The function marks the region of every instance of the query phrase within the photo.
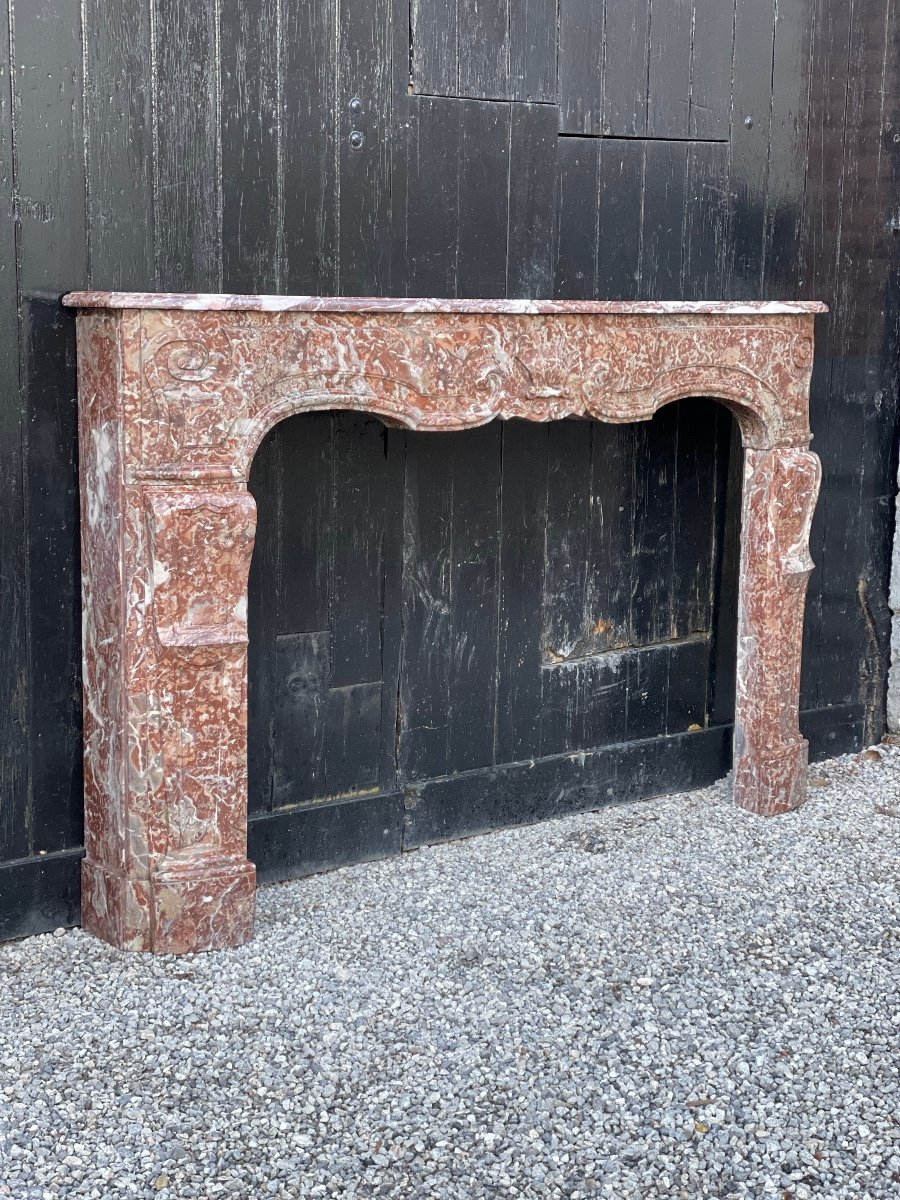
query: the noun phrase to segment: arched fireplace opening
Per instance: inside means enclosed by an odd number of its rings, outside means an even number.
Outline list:
[[[339,411],[294,415],[270,430],[255,456],[248,484],[257,501],[257,535],[249,587],[249,673],[248,786],[251,856],[262,879],[281,879],[399,852],[422,843],[528,821],[710,781],[728,770],[733,716],[742,451],[737,426],[728,409],[714,400],[690,398],[664,406],[651,421],[620,426],[575,419],[540,425],[514,420],[446,434],[390,428],[371,415]]]

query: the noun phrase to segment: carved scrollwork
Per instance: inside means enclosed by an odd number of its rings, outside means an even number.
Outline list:
[[[804,374],[810,371],[813,365],[814,349],[813,338],[804,332],[794,337],[791,354],[791,358],[793,365],[797,372]]]
[[[150,340],[145,347],[143,357],[146,387],[142,409],[142,437],[145,458],[151,461],[174,461],[227,443],[233,425],[234,413],[228,413],[230,398],[222,392],[229,382],[232,359],[232,347],[226,331],[220,328],[211,335],[178,336],[175,331],[168,331]]]

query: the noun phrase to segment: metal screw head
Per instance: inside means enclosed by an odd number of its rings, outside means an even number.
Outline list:
[[[351,113],[358,114],[362,112],[363,108],[363,104],[361,98],[355,95],[349,102],[349,108]]]
[[[358,130],[353,130],[350,134],[349,139],[349,143],[352,150],[361,150],[364,144],[364,136],[362,132]]]
[[[751,129],[753,126],[753,119],[752,115],[748,115],[744,120],[744,124],[747,129]]]

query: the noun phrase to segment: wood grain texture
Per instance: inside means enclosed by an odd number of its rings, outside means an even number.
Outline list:
[[[78,530],[74,329],[55,299],[63,280],[89,276],[84,149],[84,103],[79,10],[44,0],[14,10],[13,120],[15,133],[16,269],[18,293],[19,385],[25,423],[22,432],[24,508],[19,510],[27,541],[27,680],[18,675],[27,708],[29,766],[25,820],[29,853],[56,851],[79,844],[82,826],[80,732],[80,620],[77,546]]]
[[[29,766],[29,735],[28,704],[29,690],[27,533],[23,515],[25,511],[25,461],[23,452],[25,427],[25,397],[20,386],[20,353],[18,321],[17,233],[14,221],[5,221],[0,232],[0,326],[8,349],[0,359],[2,398],[0,405],[0,562],[4,563],[0,584],[0,626],[5,632],[0,642],[0,861],[20,859],[30,851]],[[11,206],[17,189],[13,148],[13,103],[9,87],[0,88],[0,186],[4,204]],[[5,82],[11,75],[9,13],[5,7],[0,14],[0,71]],[[5,909],[15,901],[11,891]]]
[[[279,177],[281,85],[279,74],[279,0],[262,0],[251,9],[243,0],[219,0],[218,16],[219,96],[218,105],[221,116],[222,232],[222,286],[236,291],[275,292],[280,286],[282,273],[280,257],[281,181]]]
[[[282,94],[279,174],[282,186],[282,212],[280,228],[283,250],[282,291],[298,294],[316,294],[338,290],[339,248],[338,241],[337,74],[338,0],[323,0],[315,4],[282,4],[279,49]]]
[[[153,82],[151,46],[152,0],[85,0],[84,21],[91,35],[85,39],[84,108],[88,174],[87,182],[88,230],[91,252],[91,279],[96,286],[129,289],[142,286],[148,278],[155,279],[154,229],[154,165]]]
[[[219,87],[220,81],[218,10],[216,0],[201,0],[186,6],[179,0],[154,0],[153,53],[155,66],[153,111],[155,115],[154,158],[155,181],[154,234],[157,279],[169,291],[198,286],[212,291],[222,285],[221,205],[222,201]]]
[[[395,21],[402,21],[408,3],[408,47],[402,46],[409,63],[409,89],[417,95],[433,95],[464,99],[505,100],[552,103],[557,97],[557,0],[400,0],[395,6]]]

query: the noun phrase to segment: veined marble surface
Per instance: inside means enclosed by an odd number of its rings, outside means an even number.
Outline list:
[[[76,308],[161,309],[204,311],[395,313],[434,313],[540,315],[564,314],[575,315],[687,315],[770,316],[825,313],[828,307],[819,302],[673,301],[605,301],[404,298],[289,296],[186,293],[136,293],[113,291],[76,291],[63,296],[63,305]]]
[[[246,604],[256,509],[245,483],[255,449],[271,426],[294,413],[328,408],[369,412],[414,430],[454,430],[512,417],[536,422],[586,416],[611,423],[649,420],[660,407],[686,396],[717,397],[737,415],[746,452],[740,577],[734,798],[745,808],[769,816],[796,807],[805,800],[807,744],[798,729],[799,676],[810,523],[819,483],[819,461],[809,450],[808,404],[816,304],[389,300],[73,292],[65,302],[81,309],[78,318],[85,704],[85,845],[82,908],[84,926],[121,948],[177,953],[239,944],[252,934],[255,872],[246,855]]]

